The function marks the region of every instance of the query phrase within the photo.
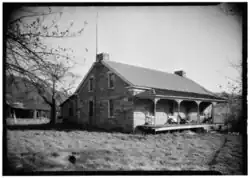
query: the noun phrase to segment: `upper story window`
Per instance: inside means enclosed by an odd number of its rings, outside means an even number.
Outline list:
[[[93,84],[94,80],[94,77],[90,77],[89,81],[88,85],[89,83],[88,87],[89,91],[93,91],[94,83]]]
[[[114,88],[115,77],[114,73],[109,72],[108,75],[108,88]]]

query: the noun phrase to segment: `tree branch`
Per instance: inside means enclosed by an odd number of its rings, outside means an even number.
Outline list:
[[[63,13],[61,12],[52,12],[48,13],[35,13],[31,15],[25,15],[13,20],[9,23],[11,25],[19,21],[21,21],[21,19],[30,17],[45,16],[51,15],[54,14]]]

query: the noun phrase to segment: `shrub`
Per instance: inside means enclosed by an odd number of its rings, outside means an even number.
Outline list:
[[[225,124],[228,126],[228,131],[231,132],[235,132],[246,133],[246,128],[245,130],[246,123],[242,114],[242,108],[241,99],[234,98],[233,100],[230,100],[228,105],[229,109],[229,110]]]

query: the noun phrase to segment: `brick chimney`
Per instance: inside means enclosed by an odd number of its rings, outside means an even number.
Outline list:
[[[107,53],[100,53],[98,54],[97,54],[96,58],[96,62],[99,62],[103,60],[109,60],[109,54]]]
[[[173,73],[182,77],[186,77],[186,72],[182,70],[177,70],[179,71],[176,71]]]

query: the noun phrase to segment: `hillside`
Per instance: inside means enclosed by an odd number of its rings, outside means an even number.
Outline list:
[[[50,107],[39,94],[36,89],[30,82],[23,78],[15,76],[6,76],[5,85],[5,90],[6,102],[10,104],[11,105],[16,102],[24,103],[23,104],[24,108],[35,109],[41,109],[50,110]],[[67,97],[62,92],[58,92],[56,96],[56,101],[58,105],[64,101]],[[45,94],[46,98],[50,101],[51,101],[51,91],[50,89],[46,89]]]

